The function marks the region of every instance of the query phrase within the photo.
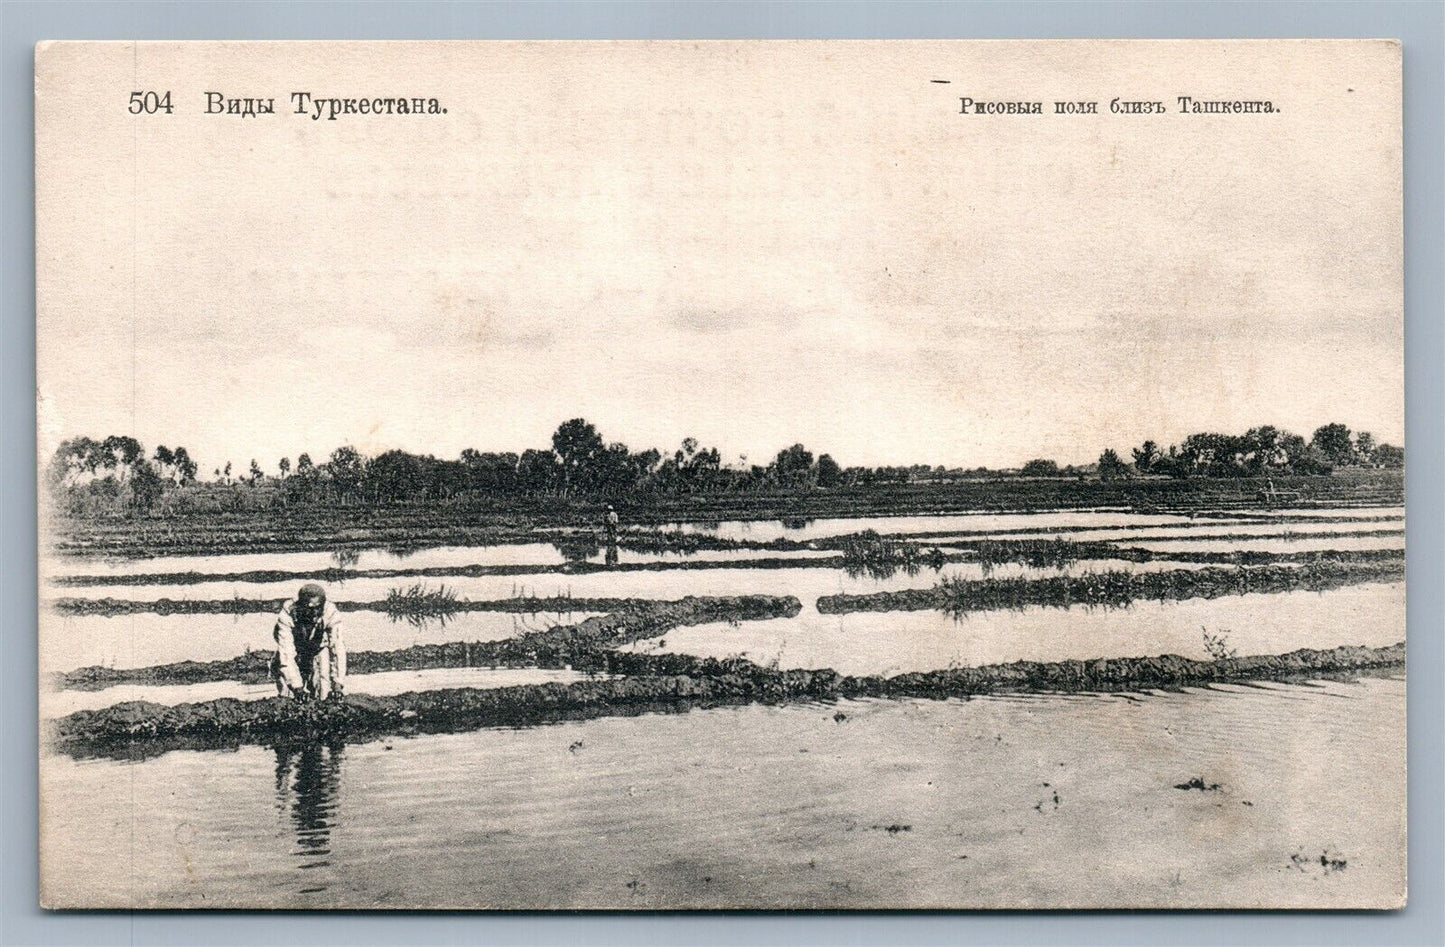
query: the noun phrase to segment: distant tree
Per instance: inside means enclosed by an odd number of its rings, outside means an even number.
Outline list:
[[[222,475],[225,482],[229,484],[232,470],[232,462],[227,461],[222,471]]]
[[[308,453],[302,452],[296,459],[292,475],[285,478],[283,470],[284,499],[288,502],[313,502],[321,498],[324,490],[322,470],[314,464]]]
[[[283,456],[278,461],[278,468],[280,479],[285,480],[291,469],[291,462],[288,458]]]
[[[149,511],[162,496],[164,489],[164,483],[154,467],[142,458],[133,466],[129,484],[132,508],[143,511]]]
[[[1283,444],[1288,434],[1273,426],[1266,425],[1250,429],[1243,438],[1241,463],[1247,473],[1253,475],[1284,468],[1289,466],[1289,455]]]
[[[338,494],[343,498],[356,497],[361,494],[366,465],[363,456],[353,447],[348,445],[336,448],[330,456],[326,466]]]
[[[173,468],[176,479],[182,486],[195,481],[198,470],[198,466],[184,447],[177,447],[173,452]]]
[[[47,473],[47,479],[53,489],[58,490],[74,486],[88,478],[94,479],[104,466],[104,453],[101,443],[86,436],[63,441],[52,457]]]
[[[615,442],[606,446],[600,454],[592,460],[592,468],[588,480],[591,489],[610,494],[621,493],[632,488],[639,479],[633,456],[625,443]]]
[[[1361,431],[1355,435],[1355,454],[1358,461],[1365,464],[1372,464],[1374,460],[1374,454],[1378,446],[1373,435],[1369,432]]]
[[[144,450],[141,445],[134,437],[113,435],[105,438],[101,445],[101,463],[106,469],[115,471],[120,479],[124,479],[133,472],[138,463],[144,463]]]
[[[1386,443],[1381,443],[1373,449],[1372,460],[1377,466],[1395,469],[1404,468],[1405,454],[1403,448]]]
[[[561,424],[552,437],[553,450],[560,465],[563,493],[587,491],[595,473],[596,462],[604,450],[603,439],[594,426],[583,418],[574,418]]]
[[[553,451],[528,449],[521,454],[518,461],[516,474],[518,483],[523,490],[534,493],[548,492],[560,485],[561,472],[559,463]]]
[[[428,458],[421,458],[399,450],[392,450],[383,453],[366,464],[364,473],[365,493],[378,503],[395,503],[418,497],[425,492],[427,484],[426,469]]]
[[[1101,454],[1098,460],[1098,468],[1101,479],[1110,480],[1128,476],[1128,467],[1112,448],[1107,448]]]
[[[1244,476],[1247,472],[1245,459],[1250,450],[1243,437],[1209,432],[1190,434],[1179,446],[1177,455],[1178,463],[1182,464],[1186,475],[1193,475],[1221,477]]]
[[[645,478],[655,473],[660,466],[662,459],[660,452],[654,448],[650,448],[633,455],[633,463],[640,478]]]
[[[670,458],[661,462],[657,469],[657,479],[664,489],[672,492],[691,493],[707,489],[716,481],[722,468],[720,452],[715,448],[702,448],[696,438],[686,437]]]
[[[842,481],[842,469],[829,454],[824,453],[817,459],[816,480],[818,486],[826,489],[837,486]]]
[[[159,445],[154,450],[152,458],[157,468],[157,473],[163,477],[169,477],[175,462],[174,454],[166,445]]]
[[[1059,465],[1054,461],[1046,459],[1033,459],[1024,464],[1020,471],[1023,476],[1034,477],[1054,477],[1060,475]]]
[[[812,480],[814,456],[799,442],[779,452],[768,470],[777,484],[788,488],[798,488],[811,485]]]
[[[1150,472],[1162,455],[1158,446],[1153,440],[1146,440],[1141,446],[1132,450],[1132,454],[1136,470],[1142,473]]]
[[[469,448],[462,451],[460,458],[466,488],[493,493],[510,491],[516,488],[519,457],[514,453],[485,453]]]
[[[1311,446],[1320,451],[1328,462],[1336,467],[1351,465],[1355,458],[1355,448],[1352,442],[1350,429],[1343,424],[1332,423],[1320,427],[1314,433],[1311,439]]]
[[[250,462],[249,469],[249,481],[252,486],[257,486],[263,478],[264,474],[257,461],[253,458]]]

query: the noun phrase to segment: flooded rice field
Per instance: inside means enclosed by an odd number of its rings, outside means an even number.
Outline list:
[[[743,904],[781,908],[1090,906],[1273,907],[1380,902],[1403,890],[1405,686],[1400,680],[1366,678],[1354,683],[1219,688],[1171,693],[753,706],[369,742],[166,754],[140,762],[51,758],[42,770],[47,812],[46,884],[84,879],[93,902],[156,908],[183,902],[225,908],[235,894],[280,907],[712,908]],[[1383,801],[1380,819],[1359,819],[1358,799],[1366,793]]]
[[[1226,552],[1257,552],[1290,553],[1330,551],[1405,550],[1405,534],[1399,533],[1386,536],[1315,538],[1305,536],[1285,538],[1228,540],[1203,537],[1197,539],[1153,540],[1146,537],[1127,543],[1131,547],[1161,553]]]
[[[988,567],[976,562],[951,562],[937,568],[899,569],[887,575],[837,568],[800,567],[756,568],[744,562],[735,567],[580,574],[550,573],[494,576],[447,576],[420,580],[430,588],[443,586],[472,601],[490,601],[525,597],[674,599],[683,595],[718,596],[745,594],[794,595],[809,603],[822,595],[855,594],[933,587],[944,576],[971,578],[1071,574],[1115,568],[1130,571],[1153,571],[1175,568],[1198,568],[1195,564],[1162,560],[1140,563],[1111,559],[1077,560],[1059,567],[1035,568],[1012,563]],[[281,599],[294,595],[302,579],[258,583],[229,581],[171,585],[109,586],[68,586],[56,591],[68,598],[113,598],[152,602],[162,599],[202,601],[234,598]],[[385,599],[390,590],[416,582],[410,578],[358,578],[327,584],[333,602],[377,602]]]
[[[91,558],[70,560],[64,573],[109,576],[132,576],[159,573],[182,573],[221,574],[260,571],[321,572],[327,570],[413,570],[510,566],[560,567],[570,562],[605,563],[607,551],[599,546],[579,552],[549,543],[520,543],[485,546],[444,546],[407,551],[366,550],[335,554],[312,552],[240,553],[209,556],[179,556],[121,559]],[[617,550],[615,562],[625,563],[733,560],[818,557],[836,554],[826,550],[706,549],[651,552],[624,548]]]
[[[226,614],[169,615],[140,614],[119,616],[66,615],[53,618],[52,632],[41,641],[40,668],[42,675],[93,665],[120,668],[135,668],[184,660],[205,661],[224,659],[250,651],[270,651],[274,648],[271,614],[230,615]],[[393,619],[380,611],[347,612],[343,617],[344,642],[349,650],[389,650],[450,641],[497,641],[560,624],[577,623],[595,614],[590,612],[552,612],[536,614],[493,612],[464,612],[446,619],[415,623]]]
[[[803,541],[839,536],[871,529],[890,535],[963,532],[983,534],[1020,529],[1063,529],[1081,527],[1144,527],[1190,523],[1190,517],[1180,514],[1146,514],[1114,511],[1071,510],[1035,513],[971,513],[917,516],[833,518],[806,520],[694,522],[673,524],[675,529],[725,539],[764,542],[780,539]]]
[[[1402,889],[1404,667],[1383,676],[1106,694],[1060,693],[951,699],[787,700],[726,706],[651,703],[546,725],[175,750],[138,741],[95,754],[45,754],[47,879],[88,879],[91,900],[120,906],[225,905],[225,891],[284,906],[439,907],[1009,906],[1095,904],[1233,907],[1365,903]],[[1404,583],[1356,578],[1332,589],[1134,602],[1125,608],[1040,607],[952,615],[930,609],[820,614],[820,597],[932,589],[944,580],[1044,579],[1203,568],[1168,556],[1206,552],[1337,553],[1341,569],[1365,552],[1405,548],[1401,509],[1238,512],[1209,516],[1084,511],[685,524],[668,529],[746,544],[793,540],[814,548],[595,549],[542,542],[477,547],[48,561],[42,599],[185,600],[201,605],[292,597],[307,572],[401,570],[324,582],[334,602],[368,604],[341,614],[349,652],[539,640],[551,663],[528,666],[405,667],[349,677],[348,698],[514,688],[542,695],[599,677],[573,670],[565,647],[615,649],[631,661],[735,658],[770,671],[827,669],[859,678],[1006,664],[1178,655],[1196,661],[1355,645],[1378,649],[1405,640]],[[52,614],[42,639],[41,674],[221,661],[271,651],[272,603],[260,600],[234,614]],[[1046,565],[913,559],[848,565],[831,539],[864,531],[919,537],[887,553],[912,557],[939,545],[957,560],[980,538],[1097,541],[1161,554],[1153,562],[1116,558],[1108,547]],[[121,683],[80,691],[41,686],[46,719],[132,703],[140,717],[182,704],[207,707],[272,698],[272,684],[191,677],[189,684]],[[402,620],[381,610],[382,601],[415,585],[475,602],[558,596],[635,603],[620,619],[595,610],[441,612]],[[725,621],[701,608],[666,622],[648,617],[658,601],[766,595],[794,602]],[[1363,793],[1399,797],[1399,821],[1359,821],[1351,803]],[[471,568],[485,574],[415,576],[415,571]],[[592,628],[583,646],[553,631]],[[1095,852],[1105,865],[1078,864],[1078,852]]]
[[[1222,636],[1240,654],[1277,654],[1300,648],[1330,648],[1347,643],[1379,648],[1404,639],[1404,599],[1397,583],[1353,586],[1321,593],[1300,593],[1162,602],[1143,601],[1118,609],[1076,607],[1065,610],[1041,607],[969,614],[958,620],[939,610],[822,614],[807,608],[796,617],[704,625],[675,629],[662,638],[636,642],[622,650],[687,654],[719,658],[741,656],[757,663],[784,668],[830,668],[849,675],[880,675],[1026,661],[1048,662],[1171,654],[1208,660],[1203,631]]]

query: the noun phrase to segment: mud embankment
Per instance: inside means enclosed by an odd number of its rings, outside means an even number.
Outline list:
[[[1393,579],[1403,575],[1404,549],[1340,551],[1265,552],[1261,551],[1161,552],[1102,543],[1073,543],[1072,560],[1109,559],[1136,562],[1157,561],[1236,566],[1295,565],[1312,567],[1318,584],[1324,572],[1355,572],[1360,582]],[[80,616],[223,614],[241,615],[276,612],[284,602],[283,598],[175,599],[136,600],[112,598],[59,597],[43,603],[58,614]],[[508,599],[484,600],[454,599],[447,604],[448,616],[468,612],[502,612],[520,614],[562,613],[578,611],[612,612],[636,603],[636,599],[516,596]],[[1086,598],[1071,598],[1054,585],[1027,592],[1013,588],[1005,595],[1003,583],[1059,583],[1060,577],[1035,578],[986,580],[965,597],[1004,604],[969,606],[968,611],[988,607],[1020,607],[1033,604],[1055,605],[1108,603]],[[937,589],[860,596],[834,595],[820,600],[820,611],[917,610],[939,607]],[[843,560],[830,557],[792,560],[758,560],[720,565],[755,568],[849,568]],[[143,584],[163,576],[68,577],[55,581],[59,585],[88,585],[92,579],[109,586]],[[1235,586],[1208,580],[1222,592],[1196,591],[1174,579],[1171,586],[1190,594],[1161,594],[1151,589],[1132,598],[1207,597],[1211,594],[1233,594]],[[393,610],[387,600],[334,602],[342,612],[371,611],[389,613]],[[1330,588],[1350,583],[1336,580],[1334,585],[1311,585],[1307,575],[1302,585],[1278,581],[1271,587],[1249,587],[1243,591],[1288,591],[1300,588]],[[950,563],[977,561],[972,550],[946,554],[942,561]],[[191,581],[221,581],[248,573],[201,575]],[[301,580],[311,574],[282,573],[282,580]],[[464,573],[433,570],[433,574],[455,575]],[[346,579],[359,577],[357,573],[343,573]],[[1092,580],[1087,576],[1073,579],[1081,583]]]
[[[1069,576],[967,580],[946,578],[934,588],[858,595],[836,595],[819,598],[816,609],[825,615],[866,611],[940,610],[958,613],[1043,606],[1063,608],[1074,606],[1124,607],[1137,600],[1176,600],[1304,590],[1321,591],[1362,583],[1404,580],[1404,558],[1378,561],[1315,561],[1296,566],[1281,565],[1140,572],[1113,571]]]
[[[458,578],[739,569],[848,569],[853,563],[843,555],[722,560],[675,560],[614,564],[583,562],[546,565],[464,565],[385,569],[255,570],[224,572],[177,572],[61,575],[48,580],[53,587],[88,587],[179,586],[215,583],[323,582],[337,584],[360,579],[393,579]],[[928,564],[937,567],[945,563],[988,560],[996,564],[1011,561],[1042,567],[1074,560],[1113,559],[1138,562],[1165,561],[1237,564],[1297,563],[1323,561],[1372,561],[1403,558],[1403,549],[1279,551],[1162,552],[1124,545],[1111,541],[1044,541],[1021,539],[1017,540],[957,540],[935,543],[940,550]],[[228,599],[225,611],[263,611],[269,609],[273,600]],[[85,601],[61,597],[55,605],[70,614],[105,614],[106,610],[76,603]],[[852,535],[796,545],[798,549],[832,550]],[[1037,551],[1045,547],[1058,550],[1057,561],[1033,561]],[[1375,531],[1337,534],[1294,534],[1294,538],[1316,538],[1322,536],[1372,536]],[[377,603],[346,603],[356,610],[377,609]],[[1231,539],[1227,535],[1192,538]],[[1233,538],[1272,538],[1242,535]]]
[[[1405,549],[1327,550],[1316,550],[1289,552],[1276,552],[1244,550],[1200,552],[1159,552],[1136,548],[1119,549],[1119,558],[1134,561],[1157,561],[1244,566],[1248,565],[1333,563],[1374,563],[1398,561],[1404,563]]]
[[[757,596],[689,597],[673,602],[610,600],[609,614],[497,641],[430,644],[389,651],[358,651],[348,654],[348,673],[363,674],[391,671],[470,667],[602,668],[596,652],[664,634],[675,627],[723,621],[734,621],[797,616],[802,606],[796,597]],[[229,659],[206,662],[187,661],[129,669],[89,666],[54,676],[51,683],[59,689],[98,690],[123,684],[182,685],[219,681],[261,683],[270,679],[271,651],[255,651]]]
[[[136,614],[177,615],[200,614],[238,614],[276,613],[285,599],[254,599],[240,598],[209,600],[170,599],[162,598],[151,601],[106,598],[97,599],[77,598],[58,598],[44,604],[60,614],[82,616],[119,616]],[[622,598],[594,598],[563,596],[517,596],[512,598],[492,600],[472,600],[458,599],[448,605],[449,615],[471,612],[500,612],[520,614],[556,614],[572,612],[610,612],[646,604],[645,600]],[[384,600],[369,601],[337,601],[333,603],[340,612],[388,612],[388,602]]]
[[[1343,647],[1325,651],[1307,649],[1280,655],[1197,661],[1175,655],[1045,663],[1027,662],[881,677],[846,677],[829,670],[775,670],[738,659],[719,661],[676,655],[606,655],[608,668],[627,677],[492,689],[452,689],[411,693],[390,697],[359,696],[340,701],[304,704],[276,698],[249,702],[228,699],[172,706],[135,701],[93,711],[79,711],[50,724],[55,747],[78,756],[143,754],[175,748],[330,739],[358,741],[389,735],[463,731],[485,727],[707,706],[862,698],[965,698],[995,693],[1069,693],[1152,690],[1265,680],[1286,681],[1404,669],[1404,644],[1381,648]]]
[[[49,583],[58,587],[99,587],[156,585],[177,586],[219,582],[238,583],[316,582],[337,583],[365,579],[461,578],[618,573],[735,569],[773,569],[807,567],[843,568],[846,560],[840,557],[782,557],[724,560],[692,560],[682,559],[612,564],[581,562],[553,564],[464,565],[389,569],[256,570],[216,573],[182,572],[55,576]]]

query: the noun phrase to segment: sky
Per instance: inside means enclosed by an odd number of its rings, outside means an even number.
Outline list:
[[[40,53],[37,84],[38,390],[41,462],[63,437],[117,433],[188,449],[204,469],[328,453],[343,442],[373,454],[392,447],[453,458],[464,448],[517,451],[546,445],[560,421],[585,416],[610,440],[670,451],[687,435],[719,448],[726,462],[763,462],[794,441],[848,464],[1018,465],[1034,456],[1087,464],[1103,450],[1271,423],[1303,434],[1334,420],[1403,443],[1399,47],[1383,44],[991,44],[382,44],[363,51],[312,44],[51,46]],[[289,114],[291,90],[323,95],[436,96],[446,115],[322,118]],[[1103,115],[961,116],[960,96],[992,100],[1096,100]],[[1271,99],[1278,114],[1178,115],[1175,97]],[[202,114],[207,91],[276,98],[276,116]],[[171,89],[173,115],[129,116],[114,89]],[[1109,115],[1113,96],[1165,101],[1166,115]]]

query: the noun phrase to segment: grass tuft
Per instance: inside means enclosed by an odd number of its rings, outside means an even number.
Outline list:
[[[394,621],[405,621],[419,628],[433,620],[443,623],[460,611],[459,598],[455,590],[443,584],[434,589],[419,582],[407,588],[392,588],[383,603],[383,610]]]
[[[946,561],[943,552],[935,547],[929,551],[916,542],[880,536],[874,529],[842,538],[840,545],[846,570],[853,577],[866,574],[878,578],[889,578],[900,570],[911,576],[919,573],[925,566],[938,570]]]

